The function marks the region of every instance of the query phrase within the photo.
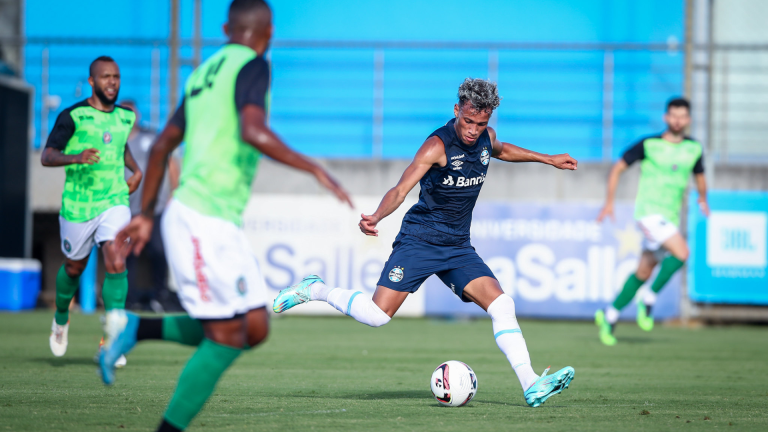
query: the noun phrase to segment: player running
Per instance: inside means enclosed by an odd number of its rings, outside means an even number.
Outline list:
[[[377,327],[387,324],[409,294],[415,292],[429,276],[436,274],[462,301],[475,303],[488,312],[492,320],[495,340],[515,371],[523,388],[526,401],[531,407],[536,407],[568,386],[574,375],[574,368],[566,367],[552,375],[537,375],[531,367],[529,353],[516,318],[514,300],[504,293],[492,272],[475,251],[470,242],[470,227],[473,209],[485,179],[491,157],[508,162],[540,162],[562,169],[575,170],[578,162],[566,154],[552,156],[536,153],[498,140],[495,131],[488,127],[489,118],[500,103],[496,84],[487,80],[467,78],[459,87],[458,102],[454,107],[455,118],[431,134],[421,147],[396,186],[386,194],[375,213],[362,216],[359,226],[363,233],[370,236],[378,236],[377,224],[397,209],[414,186],[419,182],[421,189],[418,202],[407,212],[372,299],[358,291],[329,287],[317,276],[306,277],[298,284],[282,290],[274,301],[273,310],[278,313],[309,301],[325,301],[340,311],[369,326]]]
[[[706,183],[704,173],[702,147],[697,141],[683,135],[690,122],[690,106],[687,100],[679,98],[668,101],[664,120],[668,128],[663,134],[643,139],[627,150],[613,167],[609,176],[606,202],[598,217],[598,222],[608,217],[614,218],[614,198],[620,175],[629,165],[641,160],[641,173],[635,208],[635,219],[644,236],[642,255],[636,272],[628,278],[619,294],[611,305],[596,312],[595,321],[600,329],[599,336],[602,343],[609,346],[615,345],[617,341],[613,333],[621,310],[629,304],[640,287],[647,281],[656,265],[661,261],[661,267],[650,289],[637,304],[637,324],[642,330],[651,331],[654,325],[652,310],[658,294],[676,271],[681,268],[689,255],[687,243],[678,230],[682,200],[691,172],[693,172],[699,194],[698,202],[702,212],[708,217],[709,213],[706,197]]]
[[[66,258],[56,277],[56,309],[49,341],[51,352],[58,357],[65,355],[68,343],[69,305],[79,286],[79,279],[85,268],[94,244],[101,247],[107,274],[102,287],[102,296],[108,323],[114,320],[114,311],[124,311],[128,287],[124,259],[114,241],[118,231],[130,221],[129,194],[134,192],[140,184],[142,174],[126,143],[136,118],[133,111],[115,104],[120,88],[120,71],[116,62],[111,57],[103,56],[94,60],[90,65],[88,81],[92,88],[92,96],[63,110],[56,120],[41,157],[42,165],[49,167],[65,166],[66,177],[59,219],[62,250]],[[134,173],[125,180],[125,167]],[[125,365],[125,358],[120,356],[118,366]]]
[[[103,351],[100,360],[100,371],[106,385],[114,382],[113,359],[127,352],[140,340],[161,339],[198,347],[180,375],[177,386],[158,431],[183,431],[206,402],[220,378],[242,352],[261,343],[268,334],[266,287],[241,226],[242,215],[249,197],[259,158],[262,153],[279,162],[312,174],[341,200],[352,205],[346,192],[318,165],[287,147],[266,125],[270,73],[265,57],[273,31],[270,7],[262,0],[234,0],[229,7],[228,23],[223,27],[230,41],[196,69],[186,82],[183,102],[157,140],[150,153],[141,211],[118,236],[118,241],[129,239],[134,252],[139,253],[151,236],[156,199],[169,155],[184,140],[186,144],[179,185],[163,217],[163,237],[169,263],[179,286],[179,299],[189,315],[145,318],[127,312],[122,327],[107,328],[109,348]]]

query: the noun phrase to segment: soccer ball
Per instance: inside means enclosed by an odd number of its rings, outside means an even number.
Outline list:
[[[462,362],[452,360],[443,363],[436,368],[432,375],[430,384],[433,395],[440,404],[444,406],[457,407],[465,405],[471,401],[477,392],[478,387],[478,383],[476,375],[472,369],[466,364]]]

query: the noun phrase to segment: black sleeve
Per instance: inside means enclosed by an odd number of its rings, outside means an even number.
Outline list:
[[[69,140],[75,134],[75,125],[70,113],[70,109],[66,109],[61,112],[57,118],[56,122],[47,139],[46,148],[50,147],[62,151],[64,150]]]
[[[645,158],[644,145],[644,138],[624,152],[622,158],[627,165],[632,165],[635,161],[641,160]]]
[[[184,132],[186,126],[185,109],[185,99],[181,99],[183,100],[169,121],[169,123],[178,127]]]
[[[703,151],[701,155],[694,166],[693,171],[694,174],[700,174],[704,173],[703,156]]]
[[[251,104],[256,105],[262,108],[266,107],[266,98],[270,82],[270,76],[269,65],[263,57],[257,57],[244,65],[238,74],[235,86],[235,103],[237,111],[240,112],[246,104]]]

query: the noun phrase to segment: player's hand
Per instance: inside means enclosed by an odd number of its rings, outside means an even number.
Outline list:
[[[100,151],[94,148],[90,148],[85,150],[81,153],[77,155],[76,159],[76,163],[81,164],[85,164],[92,165],[100,161],[99,152]]]
[[[129,189],[129,195],[135,192],[138,188],[141,182],[142,178],[142,174],[140,171],[132,174],[126,181],[128,185]]]
[[[611,220],[615,222],[615,217],[613,205],[612,203],[607,203],[601,210],[597,218],[597,222],[600,223],[607,217],[610,217]]]
[[[346,191],[342,188],[338,182],[329,175],[326,171],[322,169],[318,169],[315,175],[319,183],[334,194],[339,200],[348,204],[351,208],[355,208],[349,196]]]
[[[709,217],[710,215],[710,210],[708,204],[706,200],[699,199],[698,203],[701,211],[705,216],[705,217]]]
[[[153,219],[143,215],[137,215],[131,219],[130,223],[117,234],[115,241],[118,244],[123,256],[127,256],[132,252],[138,256],[150,239],[154,223]]]
[[[376,226],[380,220],[377,216],[373,215],[369,215],[361,214],[361,220],[359,224],[360,231],[369,236],[378,236],[378,231],[376,228]]]
[[[562,170],[566,169],[569,170],[576,170],[577,168],[578,162],[568,154],[559,154],[551,157],[551,162],[552,166]]]

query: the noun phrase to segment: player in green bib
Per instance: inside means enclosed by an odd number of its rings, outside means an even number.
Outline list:
[[[156,197],[170,153],[184,140],[186,144],[179,185],[163,216],[162,231],[168,261],[179,287],[179,298],[188,315],[146,319],[126,312],[124,326],[114,330],[114,343],[100,355],[100,369],[105,385],[115,380],[114,359],[128,352],[139,340],[160,339],[198,347],[180,375],[177,387],[158,430],[177,431],[185,429],[202,408],[221,376],[242,352],[261,343],[268,334],[266,286],[241,226],[242,215],[251,193],[251,186],[261,154],[300,170],[310,173],[341,200],[351,204],[346,192],[318,165],[285,145],[266,125],[270,68],[264,57],[272,35],[271,10],[263,0],[234,0],[230,5],[228,23],[223,27],[230,41],[194,71],[186,82],[183,102],[152,148],[147,169],[141,213],[117,236],[118,241],[129,240],[130,249],[138,254],[151,236]]]
[[[124,259],[114,241],[117,232],[130,221],[128,197],[139,186],[142,174],[125,143],[136,119],[133,111],[115,104],[120,88],[120,72],[115,60],[104,55],[91,62],[89,81],[93,94],[87,99],[62,110],[49,136],[41,158],[42,164],[49,167],[65,166],[66,176],[59,219],[62,251],[66,258],[56,277],[56,310],[49,343],[54,356],[64,356],[68,343],[69,306],[79,285],[79,278],[85,268],[94,245],[101,246],[106,270],[106,277],[102,287],[102,298],[107,314],[107,323],[112,322],[113,311],[124,310],[128,286]],[[125,179],[125,167],[134,173],[129,179]],[[120,357],[118,366],[125,364],[125,359]]]
[[[650,277],[655,266],[661,262],[659,271],[649,290],[638,300],[637,323],[644,331],[651,331],[654,325],[652,310],[658,294],[675,272],[681,268],[688,257],[689,251],[686,241],[678,230],[682,200],[690,177],[693,172],[699,195],[699,207],[705,215],[709,214],[706,198],[706,183],[704,173],[702,147],[697,141],[683,135],[690,122],[690,106],[687,100],[680,98],[669,101],[664,118],[668,128],[663,134],[643,139],[626,151],[610,172],[606,203],[598,217],[598,221],[614,216],[613,209],[615,193],[621,173],[634,162],[641,161],[641,172],[635,207],[635,219],[644,236],[643,250],[637,271],[628,278],[619,294],[611,305],[596,312],[595,321],[600,329],[599,336],[602,343],[609,346],[615,345],[617,341],[613,333],[621,310],[629,304],[638,290]]]

